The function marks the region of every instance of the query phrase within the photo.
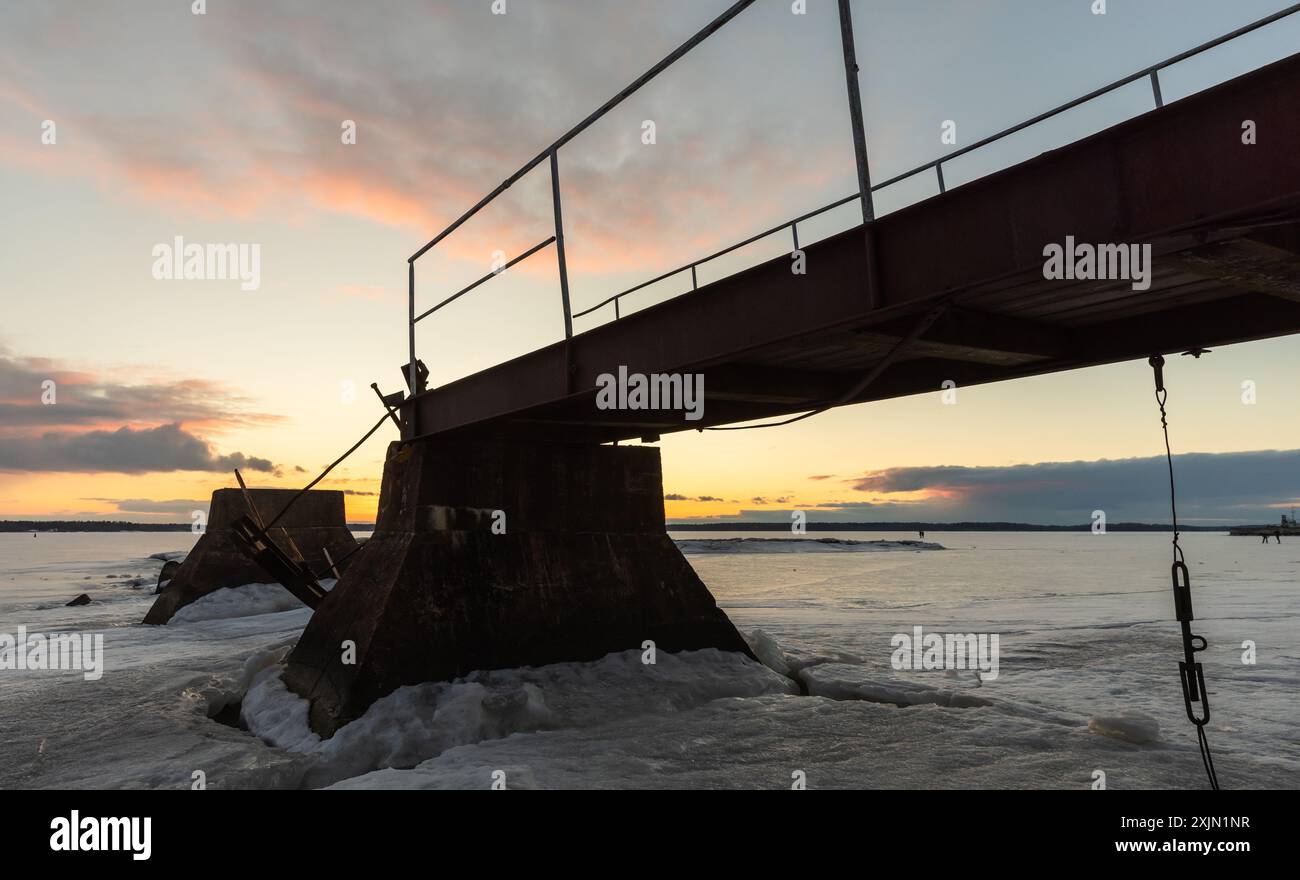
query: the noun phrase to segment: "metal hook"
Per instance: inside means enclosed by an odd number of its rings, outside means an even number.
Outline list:
[[[1163,368],[1165,361],[1162,355],[1157,354],[1149,357],[1149,365],[1153,368],[1155,376],[1156,393],[1164,392],[1165,390],[1163,379]]]
[[[1181,622],[1187,622],[1194,619],[1190,589],[1189,572],[1185,563],[1181,561],[1175,561],[1171,567],[1171,576],[1175,601],[1176,619]]]
[[[1202,726],[1208,722],[1210,714],[1201,663],[1188,664],[1180,660],[1179,667],[1186,712],[1189,719],[1194,725]],[[1202,709],[1202,717],[1197,717],[1192,706],[1193,702],[1200,702]]]

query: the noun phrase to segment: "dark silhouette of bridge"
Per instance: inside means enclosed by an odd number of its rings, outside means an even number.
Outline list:
[[[793,257],[776,259],[626,316],[620,306],[658,278],[598,303],[614,320],[579,335],[572,331],[557,154],[563,145],[754,1],[742,0],[513,175],[409,259],[410,396],[400,402],[402,440],[388,447],[375,532],[318,607],[286,663],[284,682],[309,702],[312,729],[326,736],[401,685],[449,679],[476,670],[589,660],[627,649],[751,651],[666,532],[659,449],[608,442],[815,412],[849,403],[1031,375],[1300,332],[1300,54],[1164,107],[1158,76],[1163,67],[1300,10],[1300,4],[904,174],[934,174],[941,194],[878,219],[873,202],[869,176],[848,0],[838,4],[859,190],[828,207],[860,202],[863,225],[799,249],[799,224],[824,208],[751,238],[787,234],[807,273],[797,274]],[[432,390],[415,352],[415,324],[494,278],[491,273],[420,314],[415,303],[415,261],[517,181],[545,161],[551,169],[555,232],[505,266],[555,246],[565,330],[564,340]],[[943,163],[1118,87],[1148,79],[1156,109],[1100,133],[950,191],[943,180]],[[601,376],[621,370],[642,374],[701,374],[704,378],[703,418],[692,420],[680,409],[602,409],[596,395]],[[1099,247],[1113,272],[1047,271],[1047,247],[1072,241]],[[1192,659],[1190,598],[1177,600],[1189,665]],[[356,663],[342,660],[340,644],[354,645]],[[696,278],[699,260],[672,273]]]
[[[411,258],[411,351],[407,382],[418,392],[401,407],[404,438],[465,431],[510,437],[602,442],[785,416],[845,404],[1020,377],[1299,332],[1300,322],[1300,54],[1165,106],[1158,77],[1161,69],[1299,11],[1296,5],[873,187],[869,182],[847,2],[840,3],[848,87],[861,191],[710,256],[709,260],[770,235],[787,235],[797,249],[799,223],[830,208],[862,200],[864,224],[804,248],[806,274],[794,274],[791,257],[780,257],[627,316],[620,313],[622,300],[675,273],[695,279],[700,260],[614,296],[576,316],[602,310],[615,320],[574,336],[569,303],[557,155],[562,146],[751,3],[740,2],[530,162]],[[508,263],[508,267],[553,244],[557,248],[566,339],[434,389],[425,389],[415,354],[415,323],[494,277],[488,275],[420,315],[415,308],[415,261],[534,167],[550,161],[555,207],[555,234]],[[1154,110],[1084,139],[949,191],[943,183],[944,162],[1143,78],[1151,82]],[[595,402],[597,378],[621,366],[630,372],[704,375],[704,419],[688,421],[680,411],[599,409]],[[1148,289],[1135,289],[1130,278],[1058,280],[1044,278],[1044,247],[1068,238],[1079,243],[1150,246],[1153,266]],[[940,194],[876,219],[871,192],[922,172],[937,175]]]

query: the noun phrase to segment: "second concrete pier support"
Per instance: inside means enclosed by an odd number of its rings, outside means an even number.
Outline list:
[[[166,590],[159,594],[142,623],[165,625],[179,609],[219,589],[273,581],[271,577],[241,552],[229,535],[230,525],[239,517],[249,513],[249,498],[264,521],[272,519],[298,493],[288,489],[250,489],[246,495],[238,489],[220,489],[213,492],[205,532],[187,556]],[[300,497],[272,533],[272,539],[286,543],[291,540],[304,557],[305,564],[315,572],[328,571],[328,559],[342,560],[357,547],[357,541],[346,526],[343,492],[317,490]]]
[[[590,660],[652,641],[660,652],[711,647],[746,653],[750,650],[665,531],[659,451],[655,448],[508,442],[427,440],[389,446],[375,535],[318,608],[289,659],[284,676],[288,687],[311,701],[311,726],[324,736],[363,713],[373,701],[403,685],[454,678],[474,670]]]

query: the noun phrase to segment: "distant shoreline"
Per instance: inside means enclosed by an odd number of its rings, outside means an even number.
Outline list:
[[[1092,529],[1091,523],[1072,525],[1052,525],[1006,522],[959,522],[953,523],[919,522],[849,523],[807,522],[806,529],[810,532],[1001,532],[1087,532]],[[56,521],[0,520],[0,533],[47,532],[189,532],[192,527],[192,523],[138,523],[122,521]],[[667,529],[677,531],[789,532],[792,524],[784,522],[668,522]],[[1137,523],[1107,524],[1107,532],[1169,532],[1169,524]],[[1182,531],[1220,532],[1237,526],[1220,525],[1208,526],[1180,525]],[[348,528],[355,531],[373,531],[374,523],[348,523]]]
[[[45,532],[180,532],[191,531],[192,523],[137,523],[121,521],[44,521],[0,520],[0,533]]]
[[[21,520],[0,520],[0,533],[46,532],[50,533],[99,532],[192,532],[192,523],[140,523],[121,521],[43,521]],[[373,531],[374,523],[347,523],[348,529],[356,531]]]
[[[922,531],[951,532],[1088,532],[1092,530],[1091,523],[1068,525],[1052,525],[1006,522],[958,522],[954,523],[918,522],[846,523],[806,522],[806,530],[810,532],[854,531],[873,532],[917,532]],[[714,522],[704,523],[692,522],[680,523],[668,522],[667,529],[674,531],[751,531],[790,532],[791,522],[738,522],[732,523]],[[1169,532],[1171,527],[1167,524],[1137,523],[1120,523],[1106,525],[1106,532]],[[1199,526],[1180,525],[1180,531],[1225,532],[1234,527],[1225,525]]]

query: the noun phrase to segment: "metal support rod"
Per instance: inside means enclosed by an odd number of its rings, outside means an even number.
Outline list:
[[[620,315],[619,301],[615,298],[614,303],[615,315],[615,320],[619,320],[621,316]]]
[[[850,4],[850,0],[838,0],[839,16],[851,122],[852,126],[859,188],[862,200],[863,223],[874,221],[874,212],[860,91]]]
[[[489,272],[456,293],[448,297],[424,312],[414,317],[415,322],[420,321],[441,309],[522,261],[554,242],[556,238],[552,236],[535,245],[498,268]]]
[[[1157,70],[1153,69],[1150,73],[1150,79],[1154,96],[1156,107],[1160,108],[1164,106]]]
[[[876,309],[879,305],[879,274],[877,265],[875,239],[872,226],[875,216],[866,143],[851,13],[851,0],[838,0],[839,15],[850,115],[853,131],[856,165],[864,225],[864,246],[866,259],[865,290],[868,309]]]
[[[370,386],[380,400],[381,404],[385,409],[395,425],[401,430],[401,423],[394,410],[390,408],[377,384],[372,382]]]
[[[416,334],[415,299],[415,269],[414,262],[408,262],[408,269],[409,335],[409,383],[411,404],[408,416],[409,438],[418,437],[417,412],[417,407],[414,401],[420,389],[417,383]]]
[[[691,266],[692,288],[694,290],[698,290],[698,283],[696,267],[694,264]]]
[[[790,226],[791,226],[793,245],[793,249],[797,252],[800,248],[797,227],[797,223],[792,222]]]
[[[941,194],[946,192],[946,187],[941,164],[936,164],[935,167],[938,181],[939,191]]]
[[[906,337],[899,339],[887,355],[875,364],[869,373],[855,385],[835,400],[822,403],[816,408],[805,413],[775,422],[709,427],[704,430],[721,431],[747,430],[788,425],[812,417],[837,406],[852,402],[854,398],[863,393],[897,358],[908,350],[949,308],[950,295],[923,316]]]
[[[866,298],[867,308],[873,310],[881,307],[880,286],[880,275],[874,223],[867,223],[863,229],[863,237],[865,256],[865,276],[864,283]]]
[[[234,472],[241,491],[252,518],[265,536],[269,538],[268,531],[263,519],[253,500],[240,471],[236,468]],[[286,540],[288,546],[298,561],[305,565],[305,558],[292,536],[282,526],[280,532]]]
[[[565,339],[572,338],[572,321],[563,230],[562,211],[557,152],[553,150],[550,155],[550,164],[554,211],[554,230],[562,301]]]
[[[750,6],[755,0],[739,0],[675,50],[643,74],[513,174],[440,233],[413,254],[408,260],[414,261],[458,228],[499,195],[519,180],[528,172],[603,116]]]
[[[900,356],[913,346],[927,330],[947,312],[951,303],[945,299],[921,317],[905,337],[899,339],[886,356],[876,363],[866,376],[842,395],[833,405],[840,405],[851,402],[868,388]]]

